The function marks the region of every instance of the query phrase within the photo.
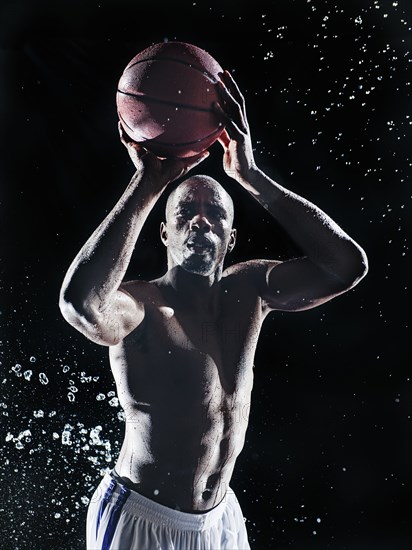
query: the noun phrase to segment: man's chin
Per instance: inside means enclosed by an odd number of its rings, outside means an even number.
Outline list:
[[[195,275],[208,276],[212,274],[215,266],[210,262],[205,262],[203,258],[192,258],[182,263],[181,267],[187,272]]]

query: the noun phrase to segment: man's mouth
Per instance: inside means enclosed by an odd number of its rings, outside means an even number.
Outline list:
[[[187,243],[187,247],[191,250],[197,254],[201,254],[206,253],[212,251],[213,247],[213,244],[207,239],[202,238],[204,239],[190,239]]]

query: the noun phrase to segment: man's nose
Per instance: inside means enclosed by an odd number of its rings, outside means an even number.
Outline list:
[[[194,216],[190,222],[190,230],[194,229],[201,230],[204,232],[206,232],[210,231],[211,227],[211,225],[209,221],[205,215],[201,214],[196,214],[198,215]]]

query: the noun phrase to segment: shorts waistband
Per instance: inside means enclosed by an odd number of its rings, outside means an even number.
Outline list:
[[[128,496],[123,507],[124,511],[143,519],[180,530],[201,531],[208,529],[217,523],[222,516],[227,505],[227,499],[235,497],[233,491],[229,488],[224,498],[216,507],[209,511],[204,513],[197,513],[193,514],[172,509],[152,500],[129,488],[128,489]],[[100,484],[104,496],[110,486],[112,489],[110,492],[110,500],[116,502],[119,497],[122,488],[126,486],[115,476],[111,472],[105,474]],[[113,482],[115,485],[113,490]]]

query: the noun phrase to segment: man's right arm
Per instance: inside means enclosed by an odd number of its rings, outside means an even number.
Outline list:
[[[65,319],[88,338],[97,343],[105,345],[112,345],[117,343],[139,325],[144,315],[143,304],[139,304],[127,293],[121,290],[120,286],[131,258],[136,240],[149,213],[162,190],[155,190],[144,170],[136,173],[122,196],[113,209],[91,236],[74,259],[64,279],[60,294],[60,309]]]
[[[136,241],[149,214],[159,197],[170,182],[184,174],[206,157],[208,152],[189,159],[160,159],[126,138],[121,128],[121,138],[128,150],[137,170],[125,191],[113,209],[94,232],[74,259],[64,279],[60,294],[60,309],[65,319],[73,326],[91,340],[102,345],[115,345],[140,324],[144,317],[144,304],[136,301],[121,285],[132,255]]]

